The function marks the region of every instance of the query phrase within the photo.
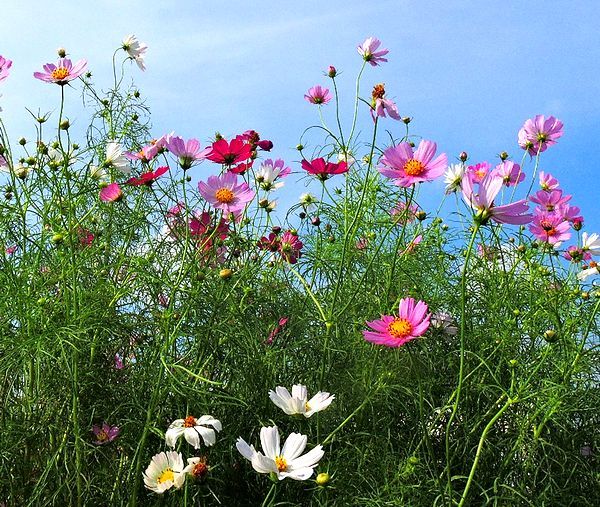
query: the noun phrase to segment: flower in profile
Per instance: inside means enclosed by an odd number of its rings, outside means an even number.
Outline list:
[[[550,146],[554,145],[563,134],[563,123],[559,120],[552,116],[546,117],[543,115],[537,115],[532,119],[528,119],[518,133],[518,142],[521,148],[528,150],[529,154],[534,156],[544,151]]]
[[[320,85],[316,85],[311,88],[308,91],[303,97],[309,102],[316,105],[327,104],[332,98],[329,89],[320,86]]]
[[[104,164],[105,167],[112,167],[118,170],[122,173],[127,175],[131,173],[131,168],[129,161],[124,152],[120,144],[114,141],[109,141],[106,146],[106,156]]]
[[[452,164],[448,166],[448,167],[444,175],[444,182],[446,183],[445,192],[447,195],[455,192],[461,188],[461,183],[465,172],[465,168],[464,164]]]
[[[548,192],[559,188],[559,181],[550,174],[540,170],[539,175],[539,183],[542,190]]]
[[[467,167],[467,173],[473,183],[479,183],[490,173],[491,167],[491,163],[484,161]]]
[[[214,162],[229,166],[243,162],[252,157],[252,146],[240,137],[232,139],[230,143],[224,139],[220,139],[214,142],[208,151],[206,158]]]
[[[279,248],[279,252],[283,259],[291,264],[295,264],[297,260],[301,255],[301,250],[304,244],[299,240],[298,236],[290,231],[285,231],[280,239]]]
[[[9,75],[9,70],[11,67],[13,62],[12,61],[7,59],[0,55],[0,82],[6,79]]]
[[[400,300],[398,316],[383,315],[380,319],[365,323],[373,330],[367,330],[363,331],[364,339],[375,344],[391,347],[399,347],[412,340],[424,334],[429,327],[431,314],[427,314],[428,306],[422,301],[416,302],[413,298],[409,297]]]
[[[248,130],[235,137],[236,138],[249,144],[252,151],[259,149],[263,151],[270,151],[273,147],[272,141],[260,138],[260,134],[254,130]]]
[[[280,188],[285,184],[281,181],[277,181],[287,176],[291,173],[291,169],[288,167],[284,167],[284,162],[281,158],[274,161],[270,159],[265,159],[255,175],[256,180],[262,189],[266,191],[274,190]]]
[[[200,213],[196,211],[193,216],[189,221],[189,231],[190,235],[196,242],[199,248],[204,251],[210,250],[217,240],[225,240],[229,232],[229,223],[222,217],[217,221],[213,214],[205,211]]]
[[[594,233],[589,235],[585,231],[582,235],[582,249],[583,251],[596,256],[600,255],[600,234]]]
[[[384,84],[379,84],[375,85],[372,92],[371,113],[373,119],[375,122],[376,117],[386,117],[386,113],[391,118],[397,120],[402,120],[396,105],[392,100],[385,98],[385,91]]]
[[[123,193],[121,189],[117,183],[111,183],[100,190],[99,197],[104,202],[116,202],[120,201],[123,197]]]
[[[557,247],[564,241],[569,239],[571,235],[569,222],[558,214],[550,212],[536,210],[533,220],[528,229],[541,241]]]
[[[211,149],[209,148],[201,149],[200,142],[196,139],[191,139],[184,141],[180,136],[174,136],[166,141],[166,146],[169,151],[178,158],[178,162],[182,169],[186,170],[192,167],[196,163],[206,158]]]
[[[323,410],[329,406],[335,397],[329,393],[320,391],[314,395],[311,399],[308,399],[307,388],[303,385],[293,385],[291,395],[287,388],[279,386],[275,388],[275,391],[269,391],[269,396],[272,402],[284,411],[287,415],[302,415],[307,418],[311,416],[315,413]]]
[[[404,224],[413,222],[416,218],[416,216],[419,211],[418,205],[414,204],[407,205],[406,201],[400,200],[389,212],[392,217],[394,217],[395,224]]]
[[[188,465],[184,468],[183,472],[188,475],[196,479],[202,479],[206,476],[209,471],[209,468],[207,464],[207,458],[204,456],[200,457],[187,458]]]
[[[50,83],[55,83],[62,86],[82,75],[86,69],[87,65],[87,61],[85,59],[79,60],[74,66],[69,58],[59,58],[57,64],[49,63],[43,65],[44,72],[34,72],[34,78]]]
[[[515,163],[511,161],[505,160],[494,169],[493,174],[498,177],[502,178],[503,182],[507,187],[514,186],[521,182],[525,179],[525,174],[521,169],[520,165]]]
[[[280,438],[277,426],[271,427],[262,427],[260,433],[261,444],[264,454],[255,450],[254,446],[249,446],[240,436],[236,443],[236,447],[242,456],[251,461],[253,467],[258,473],[275,474],[278,480],[289,478],[296,480],[305,480],[311,477],[317,464],[324,454],[322,446],[318,445],[307,453],[301,456],[307,444],[307,436],[296,433],[291,433],[286,440],[281,450],[280,445]]]
[[[582,270],[582,271],[578,272],[576,276],[578,280],[583,281],[587,280],[589,277],[600,274],[600,270],[597,263],[595,261],[591,261],[588,268]]]
[[[417,246],[421,243],[423,238],[422,235],[417,235],[415,238],[410,241],[406,247],[400,254],[401,255],[409,254],[414,252]]]
[[[389,61],[383,57],[389,53],[389,50],[385,49],[378,50],[382,42],[377,39],[373,37],[369,37],[360,45],[357,48],[358,53],[362,56],[364,60],[372,66],[376,66],[380,63]]]
[[[417,183],[427,181],[431,181],[443,174],[447,166],[447,158],[445,154],[440,155],[434,159],[437,146],[435,142],[422,140],[414,153],[409,143],[405,142],[385,150],[384,155],[381,160],[383,167],[378,168],[379,172],[386,177],[394,179],[394,184],[403,187],[409,187]]]
[[[133,186],[138,186],[142,185],[151,186],[155,182],[157,178],[164,174],[169,170],[169,166],[162,166],[153,171],[146,172],[141,174],[139,178],[134,177],[129,179],[126,183]]]
[[[120,433],[120,428],[117,426],[111,426],[104,422],[101,426],[97,425],[93,425],[92,430],[95,437],[94,443],[100,445],[106,444],[113,441]]]
[[[206,182],[200,181],[198,187],[200,194],[214,207],[222,210],[227,214],[232,213],[236,216],[239,216],[248,203],[254,198],[255,192],[244,182],[238,184],[236,175],[228,171],[221,176],[210,176]]]
[[[458,333],[458,328],[454,320],[450,314],[443,312],[436,312],[431,315],[430,321],[432,328],[437,329],[450,336],[456,336]]]
[[[149,465],[143,475],[145,487],[157,493],[161,494],[173,487],[179,489],[184,484],[186,476],[184,472],[184,463],[181,453],[173,451],[167,451],[154,455]]]
[[[184,419],[179,419],[172,422],[165,434],[166,445],[174,448],[179,438],[183,435],[186,441],[196,449],[200,448],[200,437],[206,446],[212,446],[216,441],[216,436],[215,431],[221,431],[222,427],[221,422],[209,415],[204,415],[197,419],[192,416],[188,416]]]
[[[310,162],[306,159],[302,160],[302,168],[310,174],[312,174],[322,181],[326,180],[333,175],[342,174],[348,172],[348,166],[346,162],[342,161],[337,163],[327,162],[322,158],[317,158]]]
[[[133,59],[141,70],[145,72],[146,68],[144,62],[145,55],[149,47],[144,43],[140,43],[136,36],[132,34],[124,38],[122,42],[122,49],[126,51],[131,59]]]

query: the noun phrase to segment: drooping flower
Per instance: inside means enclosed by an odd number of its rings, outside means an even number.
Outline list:
[[[557,247],[564,241],[569,239],[571,235],[569,223],[558,214],[550,212],[537,210],[529,229],[540,241],[545,242]]]
[[[238,138],[233,138],[230,143],[224,139],[220,139],[214,142],[211,147],[206,156],[207,159],[217,163],[229,166],[243,162],[252,157],[252,146],[242,139]]]
[[[480,183],[490,172],[491,168],[491,164],[486,161],[467,166],[467,173],[473,183]]]
[[[461,184],[465,171],[465,167],[462,163],[460,164],[453,164],[449,165],[444,175],[444,182],[446,183],[445,192],[447,195],[455,192],[461,188]]]
[[[301,165],[303,169],[309,173],[314,175],[323,182],[333,175],[342,174],[348,172],[348,166],[346,162],[342,161],[337,163],[327,162],[322,158],[317,158],[310,162],[306,159],[302,161]]]
[[[214,445],[216,441],[216,436],[215,431],[221,431],[222,427],[221,422],[209,415],[204,415],[197,419],[192,416],[188,416],[184,419],[179,419],[172,422],[165,434],[166,445],[174,448],[179,438],[183,435],[186,441],[196,449],[200,448],[200,437],[206,446]]]
[[[503,182],[507,187],[514,186],[521,182],[525,180],[525,174],[521,169],[520,165],[515,163],[511,161],[505,160],[494,169],[493,174],[498,177],[502,178]]]
[[[381,41],[374,37],[369,37],[360,45],[357,48],[358,53],[362,56],[364,60],[372,66],[376,66],[380,63],[389,61],[383,57],[389,53],[389,49],[382,49],[378,51],[381,44]]]
[[[112,183],[101,189],[99,195],[100,199],[104,202],[116,202],[120,201],[123,197],[123,193],[118,183]]]
[[[297,260],[301,255],[301,250],[304,244],[299,240],[298,236],[294,234],[290,231],[285,231],[282,236],[279,245],[279,252],[283,259],[291,264],[295,264]]]
[[[266,159],[262,163],[255,175],[256,180],[262,189],[266,191],[274,190],[280,188],[285,184],[281,181],[277,181],[287,176],[291,173],[291,167],[284,167],[284,162],[281,158],[274,161],[270,159]]]
[[[403,187],[409,187],[417,183],[427,181],[431,181],[443,174],[447,166],[447,157],[443,153],[434,159],[437,146],[435,142],[422,140],[414,153],[409,143],[405,142],[401,143],[397,146],[386,149],[381,160],[383,166],[378,168],[379,172],[383,175],[394,180],[394,184]]]
[[[376,117],[386,117],[386,113],[391,118],[397,120],[401,120],[401,116],[395,103],[391,99],[385,98],[385,91],[384,84],[381,83],[374,86],[372,93],[371,114],[374,121],[375,121]]]
[[[320,85],[315,85],[308,90],[307,94],[304,95],[304,98],[309,102],[316,105],[327,104],[332,98],[329,89],[325,88]]]
[[[122,42],[122,48],[128,53],[129,57],[135,61],[139,68],[143,71],[147,70],[146,69],[144,62],[145,55],[149,47],[144,43],[140,43],[135,35],[131,34],[124,38]]]
[[[259,473],[274,473],[279,480],[290,478],[296,480],[306,480],[312,476],[315,468],[324,454],[322,446],[318,445],[307,453],[301,456],[307,444],[307,436],[296,433],[291,433],[286,440],[281,450],[280,445],[280,438],[277,426],[271,427],[262,427],[260,434],[261,444],[264,454],[255,450],[254,446],[249,446],[240,436],[236,443],[236,447],[242,456],[250,461],[254,469]]]
[[[590,252],[585,251],[581,248],[571,244],[563,254],[563,257],[569,261],[574,262],[579,262],[591,260],[592,256]]]
[[[413,298],[409,297],[400,300],[398,316],[382,315],[380,319],[365,323],[373,330],[363,330],[364,339],[375,344],[391,347],[399,347],[411,340],[423,335],[429,327],[431,314],[427,314],[428,306],[422,301],[416,302]]]
[[[12,61],[7,59],[0,55],[0,82],[1,82],[6,79],[9,75],[9,70],[11,67],[13,62]]]
[[[120,428],[117,426],[111,426],[104,422],[101,426],[97,425],[93,425],[92,430],[91,430],[95,436],[95,440],[94,443],[100,445],[106,444],[113,441],[120,433]]]
[[[528,150],[529,154],[534,156],[544,151],[550,146],[554,145],[563,134],[563,123],[559,120],[552,116],[546,117],[543,115],[537,115],[532,119],[528,119],[518,133],[518,142],[521,148]]]
[[[252,151],[259,149],[263,151],[270,151],[273,147],[272,141],[264,139],[261,139],[259,133],[254,130],[248,130],[235,137],[249,144]]]
[[[305,211],[311,211],[316,209],[316,203],[318,202],[317,198],[313,195],[309,193],[302,193],[299,198],[299,202]]]
[[[106,156],[104,164],[105,167],[113,167],[118,170],[122,173],[127,175],[131,173],[131,167],[128,159],[124,153],[122,148],[118,142],[113,141],[109,141],[106,146]]]
[[[559,188],[559,181],[550,174],[540,170],[539,175],[539,182],[541,189],[547,192],[554,190]]]
[[[184,463],[181,453],[173,451],[167,451],[154,455],[149,465],[143,475],[145,487],[159,494],[161,494],[173,487],[179,489],[184,484],[186,476],[184,472]]]
[[[169,166],[162,166],[153,171],[146,172],[141,174],[139,178],[134,177],[129,179],[126,183],[133,186],[138,186],[142,185],[151,186],[155,182],[157,178],[164,174],[169,170]]]
[[[502,188],[503,180],[491,174],[483,179],[477,190],[469,177],[463,178],[462,187],[463,198],[467,204],[477,212],[474,219],[484,226],[491,219],[499,223],[522,225],[531,222],[533,216],[528,213],[529,209],[526,200],[524,199],[509,204],[498,206],[494,204],[494,200]]]
[[[275,391],[269,391],[269,396],[272,402],[284,411],[287,415],[302,415],[307,418],[311,416],[315,413],[323,410],[329,406],[335,397],[329,393],[320,391],[314,395],[311,399],[308,399],[307,388],[303,385],[293,385],[291,395],[287,388],[279,386],[275,388]]]
[[[192,167],[191,166],[207,157],[211,150],[210,148],[201,149],[200,142],[196,139],[191,139],[184,141],[180,136],[173,136],[166,142],[166,146],[169,151],[178,158],[178,162],[182,169],[186,170]]]
[[[200,194],[214,207],[222,210],[229,215],[231,213],[238,217],[246,206],[255,196],[255,192],[244,182],[238,184],[237,175],[227,172],[220,176],[210,176],[206,182],[200,181],[198,187]]]
[[[57,64],[49,63],[43,65],[44,72],[34,72],[34,78],[50,83],[55,83],[62,86],[82,75],[86,69],[87,65],[87,61],[85,59],[79,60],[74,66],[69,58],[59,58]]]

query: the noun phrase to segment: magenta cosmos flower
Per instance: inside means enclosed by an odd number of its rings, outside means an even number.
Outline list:
[[[114,440],[118,436],[120,432],[120,428],[117,426],[111,426],[104,422],[101,426],[97,425],[93,425],[92,431],[97,439],[93,443],[100,445],[108,443]]]
[[[378,39],[373,37],[368,37],[361,46],[360,44],[357,48],[358,53],[362,56],[364,60],[372,66],[376,66],[380,63],[389,61],[383,57],[389,53],[389,49],[382,49],[378,51],[381,43]]]
[[[328,180],[329,176],[346,173],[348,170],[348,164],[344,161],[336,163],[329,162],[325,162],[324,158],[318,158],[311,161],[305,160],[302,161],[302,168],[310,174],[317,176],[322,181]]]
[[[494,200],[500,191],[503,185],[503,179],[490,173],[481,182],[477,191],[474,187],[474,183],[470,177],[465,177],[462,181],[462,189],[463,197],[466,203],[477,212],[475,218],[476,222],[485,225],[491,219],[499,223],[514,224],[522,225],[531,222],[533,216],[527,213],[529,210],[526,199],[520,200],[510,204],[498,206],[494,205]]]
[[[564,241],[571,237],[570,228],[570,224],[558,213],[543,211],[537,211],[529,228],[536,238],[541,241],[557,247]]]
[[[295,264],[297,260],[301,255],[301,250],[304,244],[299,240],[298,236],[290,231],[285,231],[281,237],[279,245],[279,252],[283,259],[291,264]]]
[[[120,201],[123,197],[123,193],[118,183],[112,183],[101,189],[99,195],[100,199],[104,202],[115,202]]]
[[[386,117],[386,113],[391,118],[397,120],[401,119],[397,106],[392,100],[385,98],[385,91],[384,84],[378,84],[374,86],[372,93],[371,114],[374,121],[375,121],[376,117]]]
[[[473,183],[480,183],[489,173],[491,169],[491,164],[486,161],[471,165],[467,166],[467,173],[471,179]]]
[[[366,340],[378,345],[384,345],[390,347],[399,347],[403,345],[407,342],[423,335],[429,327],[431,314],[427,314],[428,306],[422,301],[415,302],[414,298],[408,297],[400,300],[398,317],[394,316],[386,315],[381,316],[381,319],[365,323],[373,330],[367,330],[363,331],[363,335]]]
[[[521,148],[528,150],[529,154],[534,156],[544,151],[550,146],[554,145],[563,134],[563,123],[551,115],[547,118],[543,115],[536,115],[534,119],[528,119],[518,133],[518,142]]]
[[[11,67],[13,62],[10,60],[6,59],[2,56],[0,54],[0,82],[6,79],[9,75],[9,70]]]
[[[142,173],[139,178],[134,177],[129,179],[126,183],[133,186],[139,186],[143,185],[150,186],[155,182],[157,178],[164,174],[169,170],[169,166],[162,166],[153,171]]]
[[[322,104],[327,104],[332,98],[329,89],[321,87],[320,85],[316,85],[309,89],[307,93],[303,97],[310,103],[319,105]]]
[[[238,184],[236,174],[228,172],[220,176],[210,176],[206,183],[201,181],[198,184],[199,191],[206,201],[210,203],[215,208],[223,210],[226,214],[233,213],[237,218],[245,207],[255,196],[255,192],[244,182]]]
[[[229,142],[224,139],[220,139],[212,144],[211,148],[206,156],[207,159],[217,163],[229,166],[248,160],[252,155],[252,146],[242,138],[236,137]]]
[[[191,139],[184,141],[180,136],[173,136],[166,142],[166,146],[169,151],[178,158],[178,161],[182,169],[186,170],[192,167],[196,163],[204,159],[212,149],[208,148],[202,149],[200,143],[197,139]]]
[[[434,159],[437,146],[435,142],[422,140],[414,153],[409,143],[405,142],[385,150],[384,155],[381,160],[383,167],[378,168],[379,172],[386,177],[394,179],[394,183],[398,186],[405,187],[409,187],[414,184],[426,181],[431,181],[443,174],[447,166],[447,159],[446,154],[442,154]]]
[[[74,66],[69,58],[59,58],[57,64],[48,63],[43,66],[44,72],[34,72],[34,77],[40,80],[51,83],[55,83],[62,86],[82,75],[86,69],[87,63],[86,59],[79,60]]]

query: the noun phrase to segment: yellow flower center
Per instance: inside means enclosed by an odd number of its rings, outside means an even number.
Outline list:
[[[216,199],[222,203],[227,204],[229,204],[233,202],[234,198],[234,194],[230,189],[226,188],[220,188],[220,189],[216,191],[215,195]]]
[[[305,405],[305,411],[307,412],[311,410],[311,408],[308,402],[306,402]]]
[[[414,159],[409,159],[404,165],[403,170],[406,175],[411,176],[418,176],[422,174],[425,170],[425,166],[423,165],[421,161]]]
[[[105,430],[100,430],[100,431],[97,435],[97,441],[102,442],[106,441],[109,439],[108,435]]]
[[[276,465],[279,472],[284,472],[287,470],[288,466],[286,461],[284,457],[282,456],[276,456],[275,461]]]
[[[52,71],[51,75],[53,79],[60,81],[65,79],[69,75],[69,71],[65,68],[64,67],[60,67]]]
[[[170,468],[166,468],[157,479],[157,484],[161,484],[168,481],[174,481],[174,473],[172,469]]]
[[[485,169],[481,169],[476,171],[475,170],[475,175],[476,175],[478,179],[483,179],[486,175],[487,171]]]
[[[186,428],[195,427],[196,425],[196,418],[195,418],[192,416],[187,416],[184,421],[184,422],[183,426]]]
[[[405,319],[399,318],[398,317],[388,325],[388,330],[389,334],[398,339],[403,339],[410,335],[412,331],[412,324]]]

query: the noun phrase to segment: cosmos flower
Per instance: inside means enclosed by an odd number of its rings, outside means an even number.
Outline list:
[[[274,473],[279,481],[288,478],[296,480],[305,480],[311,477],[317,464],[324,454],[322,446],[318,445],[307,453],[301,456],[307,444],[307,436],[296,433],[290,433],[281,450],[279,432],[276,426],[261,428],[260,434],[261,444],[264,454],[255,450],[254,446],[250,446],[239,436],[235,446],[243,457],[251,461],[253,468],[259,473]]]
[[[302,385],[293,385],[291,395],[287,388],[279,386],[275,388],[275,391],[269,391],[269,396],[272,402],[284,411],[287,415],[302,415],[307,418],[311,416],[315,413],[323,410],[329,406],[335,397],[329,393],[318,391],[309,401],[306,386]]]
[[[569,223],[563,217],[558,214],[546,211],[542,211],[536,210],[533,220],[528,229],[541,241],[557,247],[564,241],[569,239],[571,235]]]
[[[471,165],[467,166],[467,173],[473,183],[480,183],[486,175],[487,176],[490,172],[491,168],[491,164],[486,161]]]
[[[558,207],[567,203],[573,197],[570,195],[563,196],[563,193],[561,189],[554,189],[556,190],[547,191],[541,190],[529,198],[533,202],[538,204],[540,209],[550,212],[554,211]]]
[[[587,231],[582,233],[582,250],[592,255],[596,256],[600,255],[600,234],[595,233],[588,235]]]
[[[303,96],[307,101],[313,104],[319,105],[323,104],[327,104],[332,98],[329,89],[316,85],[309,89],[307,93]]]
[[[149,466],[143,474],[145,487],[159,494],[161,494],[173,487],[179,489],[184,484],[186,476],[184,472],[184,463],[181,453],[173,451],[167,451],[154,455]]]
[[[288,167],[284,167],[284,162],[281,158],[274,161],[270,159],[266,159],[262,163],[255,175],[256,180],[262,189],[266,191],[274,190],[280,188],[285,184],[281,181],[277,181],[287,176],[291,173],[291,169]]]
[[[278,322],[277,326],[271,331],[268,337],[265,341],[265,345],[272,345],[277,335],[281,333],[287,324],[289,317],[281,317]],[[279,246],[277,245],[276,252]],[[266,238],[261,238],[264,239]]]
[[[184,141],[180,136],[174,136],[166,141],[166,146],[169,151],[178,158],[178,162],[182,169],[186,170],[192,167],[196,163],[206,158],[211,149],[209,148],[201,149],[200,142],[196,139],[191,139]]]
[[[247,142],[240,138],[235,138],[230,142],[224,139],[220,139],[213,143],[206,156],[207,159],[217,163],[229,166],[248,160],[252,155],[252,146]]]
[[[310,162],[307,160],[302,160],[302,169],[315,176],[322,181],[325,181],[333,175],[342,174],[348,172],[348,166],[346,162],[342,161],[337,163],[327,162],[322,158],[317,158]]]
[[[139,178],[134,177],[129,179],[126,183],[133,186],[138,186],[142,185],[151,186],[155,182],[157,178],[169,171],[169,166],[162,166],[153,171],[146,172],[141,174]]]
[[[294,234],[290,231],[285,231],[280,240],[279,248],[279,252],[283,259],[291,264],[295,264],[297,260],[301,255],[301,250],[304,244],[299,240],[298,236]]]
[[[49,63],[43,65],[44,72],[34,72],[34,78],[50,83],[55,83],[62,86],[82,75],[86,69],[87,65],[87,61],[85,59],[79,60],[74,66],[69,58],[59,58],[57,64]]]
[[[122,48],[128,53],[129,57],[135,61],[139,68],[143,71],[147,70],[146,69],[144,62],[145,55],[149,47],[144,43],[140,43],[136,37],[136,36],[132,34],[124,38],[122,42]]]
[[[378,345],[384,345],[390,347],[399,347],[411,340],[423,335],[429,327],[431,314],[427,314],[428,306],[422,301],[415,302],[414,298],[408,297],[400,300],[398,317],[394,316],[386,315],[381,316],[381,319],[365,323],[373,330],[363,330],[364,339]]]
[[[381,43],[378,39],[373,37],[369,37],[360,45],[357,48],[358,53],[362,56],[364,60],[372,66],[376,66],[380,63],[389,61],[383,57],[389,53],[389,49],[382,49],[378,51]]]
[[[447,195],[455,192],[461,188],[461,183],[465,172],[465,168],[464,164],[452,164],[448,166],[448,167],[444,175],[444,181],[446,184],[445,192]]]
[[[559,181],[550,174],[540,170],[539,175],[539,182],[541,189],[547,192],[554,190],[559,188]]]
[[[550,146],[554,145],[563,134],[563,123],[559,120],[552,116],[546,117],[543,115],[537,115],[532,119],[528,119],[518,133],[518,142],[521,148],[528,150],[529,154],[533,156],[544,151]]]
[[[372,92],[371,114],[374,121],[375,121],[376,117],[386,117],[386,113],[391,118],[397,120],[402,120],[395,102],[385,97],[385,89],[383,84],[376,84]]]
[[[222,431],[222,426],[221,422],[209,415],[204,415],[197,419],[192,416],[188,416],[184,419],[179,419],[172,422],[165,434],[165,440],[167,445],[174,448],[179,438],[183,435],[186,441],[196,449],[200,448],[200,437],[206,446],[214,445],[216,438],[215,430]],[[207,427],[212,426],[212,428]]]
[[[9,75],[9,70],[11,67],[13,62],[12,61],[7,59],[0,55],[0,82],[1,82],[6,79]]]
[[[116,202],[120,201],[123,197],[123,193],[121,189],[117,183],[112,183],[101,189],[99,195],[100,199],[104,202]]]
[[[515,163],[511,161],[505,160],[494,169],[493,174],[498,177],[502,178],[503,182],[507,187],[514,186],[521,182],[525,179],[525,174],[521,169],[520,165]]]
[[[96,438],[94,443],[100,445],[106,444],[113,441],[120,433],[120,428],[117,426],[111,426],[104,422],[101,426],[97,425],[93,425],[92,431]]]
[[[201,196],[214,207],[222,210],[228,214],[233,213],[236,217],[239,216],[246,206],[255,196],[255,192],[244,182],[238,184],[237,175],[230,172],[226,172],[221,176],[210,176],[206,182],[201,181],[197,184]]]
[[[383,175],[394,180],[394,184],[403,187],[409,187],[417,183],[427,181],[431,181],[443,174],[447,166],[447,158],[445,154],[440,155],[434,159],[437,146],[435,142],[422,140],[414,153],[409,143],[405,142],[401,143],[397,146],[386,149],[381,160],[383,166],[378,168],[379,172]]]
[[[119,143],[113,141],[109,141],[106,146],[106,156],[104,164],[105,167],[112,167],[118,170],[122,173],[127,175],[131,173],[131,167],[128,159],[124,153],[122,148]]]

